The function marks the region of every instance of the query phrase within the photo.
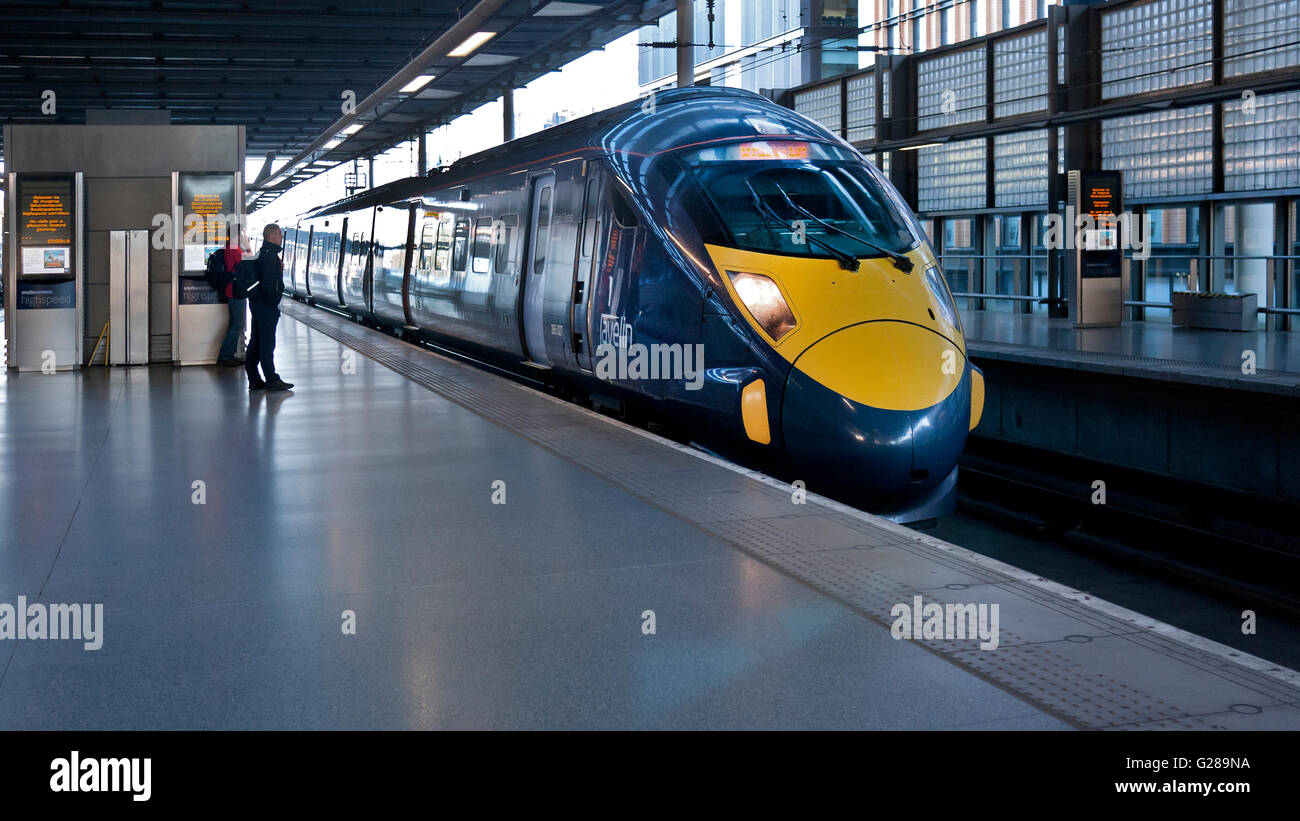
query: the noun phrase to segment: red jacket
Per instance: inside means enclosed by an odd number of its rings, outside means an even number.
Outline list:
[[[224,262],[227,273],[232,273],[235,267],[242,259],[243,253],[241,249],[237,247],[231,247],[228,245],[224,250]],[[224,296],[228,299],[233,298],[233,278],[232,281],[227,283]]]

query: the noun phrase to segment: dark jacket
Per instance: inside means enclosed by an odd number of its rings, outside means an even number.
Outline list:
[[[250,307],[277,309],[285,288],[283,280],[283,266],[280,256],[282,248],[268,241],[263,241],[258,257],[254,261],[258,274],[258,286],[250,290]]]

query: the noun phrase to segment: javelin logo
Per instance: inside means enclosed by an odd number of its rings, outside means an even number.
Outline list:
[[[598,345],[595,352],[596,361],[595,375],[602,380],[673,380],[685,382],[685,390],[698,390],[703,386],[704,370],[703,344],[655,343],[648,345],[633,342],[633,329],[631,323],[619,316],[601,313],[601,327]]]
[[[74,750],[68,758],[57,758],[52,761],[50,767],[53,774],[50,780],[51,792],[127,792],[132,794],[132,800],[138,802],[148,801],[151,796],[151,759],[125,758],[108,759],[80,758],[79,752]]]

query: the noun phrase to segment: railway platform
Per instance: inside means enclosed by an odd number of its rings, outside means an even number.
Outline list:
[[[1098,464],[1217,489],[1247,498],[1300,505],[1300,424],[1300,333],[1274,330],[1251,332],[1191,329],[1148,322],[1130,322],[1119,327],[1076,329],[1069,320],[997,311],[970,311],[962,313],[970,358],[986,372],[987,392],[984,414],[975,434],[992,440],[1086,460]]]
[[[790,487],[481,370],[287,300],[276,356],[294,392],[249,394],[239,369],[155,366],[53,375],[9,373],[0,384],[1,506],[9,526],[0,537],[0,603],[101,603],[100,646],[31,638],[0,643],[0,729],[826,728],[961,729],[1300,728],[1300,674],[810,493],[800,505]],[[910,632],[929,604],[987,613],[973,639]]]

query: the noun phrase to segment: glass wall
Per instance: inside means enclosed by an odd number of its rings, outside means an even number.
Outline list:
[[[951,217],[942,219],[943,239],[941,253],[941,266],[946,276],[951,290],[955,292],[969,292],[976,261],[970,257],[978,253],[975,246],[975,219],[968,217]]]
[[[1200,244],[1200,209],[1194,206],[1173,206],[1147,209],[1145,213],[1150,216],[1151,236],[1150,257],[1139,263],[1144,285],[1143,292],[1145,302],[1170,303],[1173,290],[1189,290],[1189,277],[1192,259],[1197,255]],[[1171,321],[1171,311],[1166,308],[1145,308],[1142,313],[1147,321],[1167,322]],[[1203,264],[1198,272],[1198,279],[1205,277]]]

